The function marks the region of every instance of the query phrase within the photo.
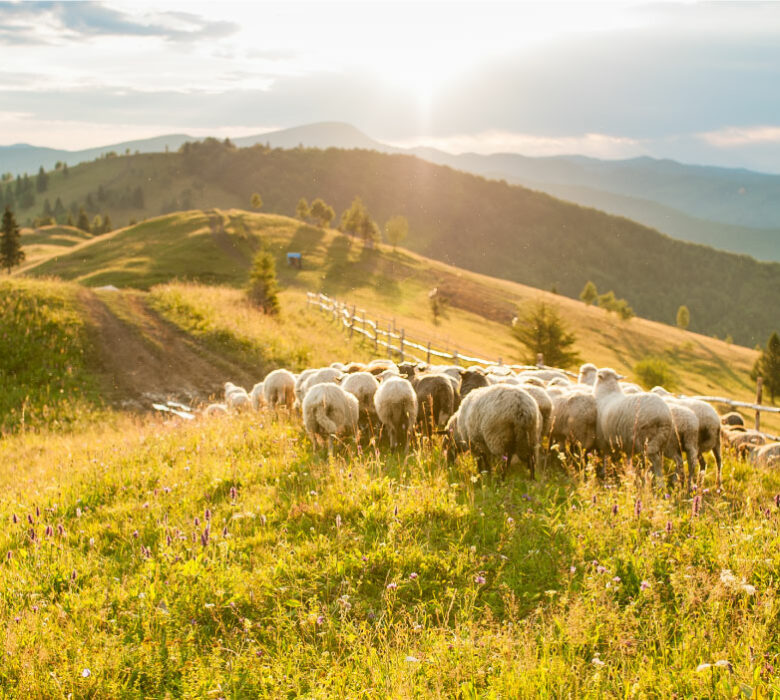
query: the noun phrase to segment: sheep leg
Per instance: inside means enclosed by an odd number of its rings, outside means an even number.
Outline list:
[[[719,441],[713,448],[712,451],[715,457],[716,463],[716,474],[717,488],[719,492],[721,488],[721,475],[722,467],[721,446]]]
[[[698,471],[696,468],[698,454],[696,447],[690,447],[686,452],[686,456],[688,464],[688,480],[687,487],[690,491],[690,485],[697,479]]]

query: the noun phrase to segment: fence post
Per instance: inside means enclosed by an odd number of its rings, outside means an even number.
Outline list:
[[[401,362],[405,362],[404,347],[405,330],[402,327],[400,334],[399,344],[400,348],[400,356]]]
[[[374,353],[378,355],[378,343],[379,327],[379,323],[378,318],[375,322],[374,333]]]
[[[427,344],[427,346],[426,363],[430,365],[431,359],[431,344],[430,339]]]
[[[537,367],[540,368],[544,367],[544,358],[542,353],[538,353],[537,356]]]
[[[396,322],[394,317],[392,320],[392,332],[393,334],[397,334],[396,327]]]
[[[349,336],[351,340],[353,333],[355,318],[355,306],[353,303],[352,311],[350,319]]]
[[[756,404],[759,405],[762,403],[763,383],[763,379],[760,375],[757,379]],[[760,410],[757,408],[755,418],[755,430],[758,431],[760,430]]]
[[[388,359],[392,360],[392,331],[390,323],[388,323],[387,346],[388,355]]]
[[[456,349],[453,354],[453,363],[456,365],[454,366],[459,366],[458,353]]]

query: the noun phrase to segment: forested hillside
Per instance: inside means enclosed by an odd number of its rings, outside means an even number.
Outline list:
[[[185,145],[180,153],[113,157],[50,174],[45,191],[36,195],[34,204],[20,211],[21,219],[41,214],[41,201],[59,198],[66,211],[85,206],[89,216],[108,213],[115,225],[165,212],[194,207],[248,207],[252,193],[261,193],[264,211],[292,214],[299,199],[321,197],[335,208],[337,217],[358,194],[380,225],[395,214],[407,216],[411,232],[404,245],[427,256],[495,276],[576,297],[588,280],[628,301],[639,316],[672,323],[679,305],[686,304],[691,312],[691,330],[727,337],[750,346],[763,342],[777,325],[776,299],[780,298],[780,266],[675,240],[626,219],[567,203],[537,192],[434,165],[414,157],[359,150],[271,149],[261,146],[237,150],[231,144],[209,140],[203,143]]]

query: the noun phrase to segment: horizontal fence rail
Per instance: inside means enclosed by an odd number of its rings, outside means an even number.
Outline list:
[[[577,373],[544,365],[541,356],[538,365],[505,365],[500,358],[496,361],[467,355],[435,348],[430,341],[413,340],[406,336],[404,328],[396,329],[394,320],[385,320],[386,329],[381,329],[380,319],[371,320],[364,309],[358,311],[364,315],[359,315],[355,305],[350,306],[325,295],[307,292],[307,305],[316,307],[325,313],[332,315],[350,334],[358,332],[374,344],[375,352],[379,353],[379,347],[385,348],[390,358],[394,353],[403,361],[425,362],[431,365],[433,358],[449,361],[453,364],[468,363],[486,367],[494,374],[507,374],[511,371],[536,370],[554,370],[575,378]],[[760,403],[752,403],[723,397],[699,395],[695,396],[676,395],[680,398],[698,399],[707,402],[748,409],[756,412],[756,424],[758,428],[760,413],[780,413],[780,407],[767,406]],[[412,353],[410,349],[425,353],[424,358]],[[776,440],[780,438],[764,433],[769,437]],[[761,392],[759,387],[759,401]]]

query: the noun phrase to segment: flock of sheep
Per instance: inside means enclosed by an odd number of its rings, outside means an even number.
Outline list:
[[[652,465],[654,479],[662,483],[664,458],[672,459],[676,467],[672,477],[690,486],[705,467],[704,454],[712,452],[716,466],[717,486],[721,487],[721,439],[760,465],[780,460],[780,443],[769,443],[758,433],[730,424],[736,414],[729,414],[723,422],[711,404],[695,399],[677,398],[659,386],[647,393],[635,384],[626,383],[614,370],[582,364],[576,383],[560,370],[531,369],[515,372],[506,367],[467,368],[374,360],[368,363],[339,363],[294,374],[286,369],[273,370],[249,392],[228,381],[225,385],[225,403],[209,405],[204,412],[209,415],[236,410],[285,407],[301,412],[307,433],[314,444],[326,443],[330,452],[334,439],[376,437],[406,451],[411,436],[442,434],[448,458],[470,449],[483,469],[494,459],[508,464],[515,456],[528,464],[532,479],[541,457],[546,460],[550,450],[567,454],[584,466],[589,453],[597,451],[605,468],[608,460],[623,455]],[[684,475],[683,456],[687,459],[688,475]]]

